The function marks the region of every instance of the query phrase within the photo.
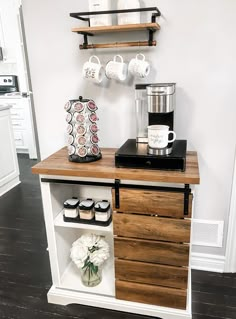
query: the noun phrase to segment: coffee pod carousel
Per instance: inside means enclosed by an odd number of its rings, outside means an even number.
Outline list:
[[[80,96],[78,100],[72,100],[68,101],[64,107],[67,113],[66,115],[67,129],[67,139],[68,149],[69,161],[73,162],[82,163],[86,163],[96,161],[102,158],[101,151],[98,145],[99,139],[97,134],[98,132],[98,127],[97,125],[98,117],[96,112],[98,108],[93,100],[89,99],[84,99]]]

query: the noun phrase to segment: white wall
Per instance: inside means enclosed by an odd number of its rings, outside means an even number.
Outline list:
[[[165,0],[153,1],[144,1],[145,6],[158,6],[163,15],[160,21],[162,29],[156,35],[158,43],[157,47],[141,49],[152,63],[153,68],[148,82],[177,82],[177,105],[175,115],[175,128],[178,138],[188,140],[188,149],[198,151],[201,177],[201,184],[196,193],[196,218],[219,220],[226,220],[225,233],[226,235],[232,178],[236,130],[235,120],[236,116],[235,78],[236,70],[236,43],[234,31],[236,27],[236,0]],[[65,114],[63,108],[66,101],[81,95],[87,98],[93,98],[99,106],[101,146],[119,147],[127,138],[135,137],[134,106],[134,83],[130,79],[125,83],[113,83],[107,82],[102,85],[96,85],[84,82],[81,76],[82,64],[95,52],[105,64],[115,53],[121,53],[128,62],[136,52],[135,48],[102,50],[92,51],[88,50],[80,51],[79,46],[83,37],[72,33],[70,28],[84,23],[68,17],[70,12],[86,11],[88,6],[86,1],[70,0],[72,1],[45,0],[37,1],[23,0],[23,8],[35,102],[41,154],[42,159],[65,145]],[[194,251],[224,255],[224,249],[194,247]],[[135,35],[129,34],[122,35],[128,40],[138,39],[143,35],[139,33]],[[106,41],[105,35],[100,41]],[[92,41],[98,41],[95,37]]]

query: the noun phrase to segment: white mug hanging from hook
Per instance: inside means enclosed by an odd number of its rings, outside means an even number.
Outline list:
[[[105,14],[101,15],[96,15],[90,16],[90,26],[107,26],[112,25],[112,15],[108,14]],[[95,11],[107,11],[111,10],[111,0],[89,0],[89,10],[90,12]]]
[[[149,62],[145,60],[145,55],[141,53],[138,53],[135,58],[131,59],[131,60],[128,67],[128,72],[135,77],[140,78],[145,78],[149,75],[150,71],[150,64]]]
[[[113,79],[120,81],[124,81],[127,77],[127,72],[128,68],[126,63],[124,63],[123,57],[120,55],[115,55],[113,59],[107,63],[105,71],[106,73],[107,78],[112,79]]]
[[[139,24],[140,22],[140,12],[134,12],[130,13],[119,13],[118,16],[118,25],[131,24]],[[140,8],[140,1],[138,0],[118,0],[117,7],[118,10],[129,9],[134,9]]]
[[[90,57],[89,61],[85,62],[84,66],[83,67],[83,78],[97,83],[101,83],[105,75],[105,71],[103,66],[102,66],[98,57],[94,55]]]

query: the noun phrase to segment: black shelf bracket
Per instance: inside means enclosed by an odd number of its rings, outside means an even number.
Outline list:
[[[191,192],[191,190],[189,184],[185,184],[184,193],[184,214],[185,216],[189,214],[189,196]]]
[[[119,191],[120,185],[120,181],[119,179],[115,179],[115,208],[119,209],[120,207],[120,198]]]
[[[148,39],[149,46],[150,46],[154,45],[152,44],[154,39],[154,35],[153,37],[154,31],[153,30],[149,30],[149,41]]]

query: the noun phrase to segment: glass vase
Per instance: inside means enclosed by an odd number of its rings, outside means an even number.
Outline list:
[[[102,273],[100,268],[92,265],[90,264],[91,265],[87,266],[86,267],[81,269],[81,280],[83,284],[84,285],[88,287],[94,287],[98,285],[101,282],[102,278]]]

